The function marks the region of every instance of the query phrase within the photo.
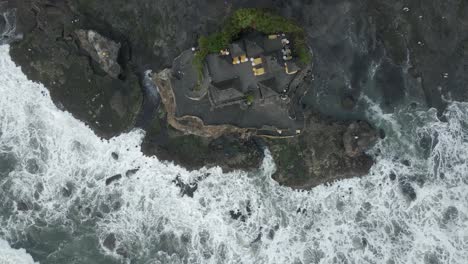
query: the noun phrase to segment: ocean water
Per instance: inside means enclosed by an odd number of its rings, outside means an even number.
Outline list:
[[[0,263],[139,263],[143,264],[170,263],[418,263],[468,263],[468,104],[452,102],[446,112],[446,122],[438,121],[435,111],[402,110],[393,114],[386,114],[366,96],[361,99],[369,105],[369,118],[386,132],[386,138],[371,150],[377,161],[368,176],[341,181],[302,192],[280,186],[270,178],[276,167],[268,152],[258,171],[223,173],[217,168],[190,172],[175,165],[142,155],[139,145],[144,132],[136,130],[107,141],[99,139],[89,128],[70,114],[55,108],[46,88],[27,79],[11,60],[8,46],[0,46]],[[183,194],[173,181],[178,175],[186,184],[198,180],[198,188],[192,197]],[[106,178],[118,174],[124,175],[121,180],[105,185]],[[126,171],[139,168],[134,175],[125,176]],[[119,154],[118,160],[112,159],[112,151]]]

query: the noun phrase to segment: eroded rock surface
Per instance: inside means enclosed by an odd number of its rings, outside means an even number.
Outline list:
[[[304,132],[298,137],[287,139],[272,139],[267,141],[272,154],[277,164],[277,173],[272,177],[281,184],[299,189],[309,189],[320,184],[330,182],[341,179],[366,175],[373,164],[373,159],[364,152],[367,148],[362,144],[357,148],[353,148],[353,150],[360,150],[353,152],[351,156],[346,150],[343,140],[351,125],[347,122],[338,122],[327,119],[315,113],[311,113],[308,118]],[[377,133],[366,123],[361,121],[362,126],[366,127],[366,133],[373,134]]]
[[[81,46],[91,57],[94,61],[98,63],[103,70],[113,78],[117,78],[121,72],[121,68],[117,61],[119,52],[121,45],[100,35],[100,34],[92,30],[84,30],[80,29],[75,31]]]

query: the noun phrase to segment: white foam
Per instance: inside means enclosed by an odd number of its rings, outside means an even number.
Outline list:
[[[15,249],[11,248],[9,244],[5,241],[1,239],[0,240],[0,264],[34,264],[38,262],[34,262],[33,258],[23,249]]]
[[[448,123],[441,123],[426,113],[416,113],[410,117],[422,126],[411,126],[399,121],[408,118],[404,113],[379,117],[379,109],[374,107],[376,120],[388,125],[388,137],[376,146],[382,150],[369,176],[341,181],[329,186],[319,186],[308,192],[299,192],[280,186],[270,178],[276,167],[268,152],[259,171],[247,173],[243,172],[222,173],[219,168],[191,172],[153,157],[143,157],[139,147],[143,134],[137,130],[106,141],[96,137],[90,129],[67,113],[56,109],[43,85],[29,82],[9,58],[7,46],[1,46],[0,54],[0,151],[11,153],[18,159],[18,166],[4,179],[0,179],[0,205],[10,210],[9,218],[0,218],[0,233],[10,240],[24,241],[27,227],[43,220],[75,230],[86,221],[95,221],[95,234],[102,242],[109,233],[115,234],[118,247],[125,247],[133,259],[166,263],[188,262],[193,263],[301,263],[332,263],[346,260],[350,263],[385,263],[388,259],[398,263],[422,263],[433,255],[443,263],[464,263],[468,256],[467,202],[468,198],[467,177],[468,173],[467,104],[453,103],[448,111]],[[416,189],[417,199],[411,203],[402,195],[398,182],[387,179],[391,171],[401,178],[423,175],[425,182],[421,187],[411,180],[411,185]],[[200,182],[193,198],[182,196],[172,181],[178,174],[186,182],[206,174],[206,179]],[[434,141],[429,159],[420,157],[420,149],[416,144],[422,134]],[[141,168],[134,176],[106,186],[105,178],[137,167]],[[23,201],[35,206],[33,210],[17,212],[13,203]],[[450,205],[458,211],[457,217],[444,221],[444,215]],[[246,217],[244,222],[230,218],[229,210],[238,210]],[[34,174],[26,169],[27,161],[34,159],[40,168]],[[102,213],[102,218],[96,217],[97,211],[103,208],[116,206],[117,201],[121,208]],[[403,166],[394,156],[411,159],[412,167]],[[70,197],[63,194],[63,188],[73,185]],[[118,162],[110,157],[113,151],[119,152]],[[305,213],[296,213],[299,208],[307,209]],[[117,255],[102,249],[103,253]]]

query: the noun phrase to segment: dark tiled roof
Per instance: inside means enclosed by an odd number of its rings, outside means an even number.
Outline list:
[[[235,71],[233,70],[233,66],[230,57],[223,57],[216,54],[209,54],[207,57],[207,63],[209,72],[211,77],[214,82],[220,82],[225,80],[229,80],[235,78]]]
[[[264,42],[263,44],[265,52],[265,53],[269,53],[280,50],[284,47],[283,46],[281,40],[281,38],[273,39],[264,38]]]
[[[265,80],[263,80],[259,82],[261,85],[262,86],[268,87],[270,89],[275,92],[278,92],[279,87],[278,87],[279,85],[275,77],[272,77]]]
[[[245,50],[244,43],[241,41],[237,41],[239,42],[235,42],[229,45],[229,48],[231,57],[237,57],[245,54]]]
[[[239,77],[236,77],[234,78],[218,82],[213,82],[212,85],[220,90],[225,90],[231,88],[238,90],[241,88],[241,83]]]
[[[258,45],[258,43],[250,40],[246,40],[244,41],[245,45],[247,54],[247,56],[251,58],[256,57],[257,57],[262,54],[263,54],[264,51],[263,48]]]

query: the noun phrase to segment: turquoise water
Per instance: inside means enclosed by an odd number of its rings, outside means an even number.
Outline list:
[[[434,111],[403,110],[394,114],[385,114],[369,97],[363,96],[361,103],[367,104],[369,118],[386,132],[387,137],[372,150],[376,163],[368,176],[337,182],[328,186],[319,186],[308,192],[299,192],[280,186],[270,178],[276,167],[267,151],[261,169],[251,172],[235,172],[223,174],[219,168],[189,172],[172,164],[142,155],[139,147],[143,134],[136,130],[107,141],[100,139],[85,125],[54,106],[45,87],[29,81],[10,59],[7,46],[0,46],[0,263],[191,263],[465,263],[468,258],[468,163],[468,104],[453,102],[446,112],[447,122],[439,122]],[[178,176],[187,183],[202,177],[193,198],[181,195],[180,190],[172,181]],[[105,180],[109,177],[139,167],[137,173],[106,186]],[[245,217],[234,220],[229,211],[238,211]],[[111,152],[119,153],[119,160],[112,159]]]

